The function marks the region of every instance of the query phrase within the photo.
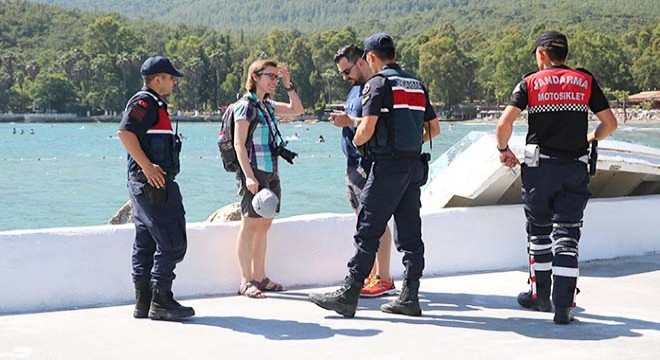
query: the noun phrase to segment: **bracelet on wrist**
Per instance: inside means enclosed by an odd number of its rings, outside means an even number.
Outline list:
[[[291,82],[289,86],[290,87],[283,86],[284,90],[288,91],[286,92],[295,91],[295,85]]]
[[[498,151],[501,153],[505,152],[509,150],[509,148],[508,144],[503,148],[499,148],[499,146],[496,146]]]

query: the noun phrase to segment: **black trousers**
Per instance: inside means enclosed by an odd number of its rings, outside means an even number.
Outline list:
[[[566,307],[573,306],[578,273],[578,243],[580,239],[583,213],[591,194],[588,188],[589,178],[586,163],[571,159],[541,159],[538,167],[529,167],[522,164],[522,193],[525,215],[527,219],[528,249],[530,256],[530,279],[532,286],[532,292],[543,298],[549,298],[552,289],[552,298],[555,306]]]
[[[182,202],[182,198],[178,184],[173,181],[167,181],[165,189],[167,196],[164,204],[151,204],[145,194],[146,184],[134,181],[128,181],[129,195],[133,205],[133,211],[136,234],[132,253],[133,278],[135,282],[149,282],[161,288],[170,288],[175,276],[174,271],[176,264],[183,260],[187,247],[187,241],[185,217],[185,212]]]
[[[348,264],[349,271],[353,279],[360,282],[369,275],[374,263],[379,244],[379,239],[385,230],[388,221],[393,215],[396,224],[397,234],[394,239],[397,250],[403,252],[404,278],[414,280],[421,278],[424,267],[424,245],[421,237],[420,198],[420,188],[426,181],[428,173],[428,165],[419,158],[411,159],[384,159],[375,161],[361,195],[356,228],[354,237],[356,249],[355,255],[351,258]]]

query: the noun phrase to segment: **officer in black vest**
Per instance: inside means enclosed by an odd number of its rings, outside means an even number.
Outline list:
[[[421,238],[420,199],[420,187],[427,181],[429,154],[421,154],[422,144],[440,132],[439,121],[429,99],[428,91],[420,81],[400,68],[395,62],[395,50],[392,38],[388,34],[378,33],[366,38],[364,49],[367,62],[375,75],[364,85],[362,98],[363,116],[353,138],[353,143],[374,161],[361,197],[355,236],[356,253],[348,263],[349,273],[342,288],[332,293],[310,295],[310,300],[323,308],[334,311],[346,317],[354,317],[364,278],[368,276],[374,263],[380,237],[383,233],[390,217],[394,216],[398,235],[394,239],[398,251],[404,252],[403,263],[405,267],[403,287],[399,298],[381,307],[381,311],[420,317],[421,313],[418,298],[418,291],[424,265],[424,245]]]
[[[156,56],[147,59],[140,68],[145,86],[128,101],[117,135],[128,152],[128,183],[129,195],[132,202],[136,234],[132,255],[133,275],[136,297],[135,318],[149,318],[157,320],[176,320],[194,315],[194,309],[180,305],[174,298],[171,290],[175,265],[184,258],[187,246],[184,210],[179,186],[174,180],[179,171],[180,140],[174,131],[167,110],[167,104],[163,97],[172,92],[178,77],[183,76],[166,57]]]
[[[566,35],[556,31],[549,31],[542,34],[536,41],[533,51],[536,57],[539,71],[526,75],[513,91],[511,101],[498,121],[496,132],[501,163],[510,168],[520,163],[507,144],[512,132],[512,123],[524,109],[528,109],[528,129],[525,152],[525,162],[521,167],[523,203],[527,222],[530,291],[519,294],[518,302],[521,306],[541,311],[551,311],[553,302],[555,307],[554,323],[567,324],[573,320],[572,309],[575,305],[576,284],[578,275],[578,245],[584,210],[589,199],[588,146],[593,141],[605,138],[617,128],[617,122],[601,89],[591,73],[583,69],[573,69],[563,64],[569,51]],[[593,132],[588,133],[588,113],[590,109],[601,122]]]

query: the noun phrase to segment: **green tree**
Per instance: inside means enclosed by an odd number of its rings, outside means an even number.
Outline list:
[[[36,76],[35,80],[29,85],[29,91],[34,102],[35,107],[49,112],[53,111],[58,112],[66,112],[75,107],[77,102],[74,85],[71,84],[63,73],[57,73],[43,72]]]
[[[483,65],[480,70],[480,83],[487,84],[486,88],[492,88],[493,94],[498,102],[507,100],[516,84],[521,80],[524,74],[536,69],[534,57],[530,54],[531,42],[521,35],[519,31],[514,29],[510,29],[506,31],[507,34],[497,41],[491,54],[485,57]]]
[[[139,39],[133,31],[123,26],[119,20],[112,16],[104,16],[96,19],[93,23],[89,25],[85,31],[84,40],[84,49],[86,53],[91,55],[104,54],[119,54],[123,52],[127,53],[131,53],[138,47]]]
[[[586,68],[596,76],[600,85],[610,87],[616,89],[631,89],[633,86],[632,76],[630,72],[630,63],[622,48],[613,36],[597,32],[590,30],[585,31],[575,31],[569,43],[569,61],[572,66]]]
[[[184,72],[185,76],[179,80],[174,99],[177,107],[182,109],[193,110],[207,109],[209,105],[213,106],[213,92],[209,89],[210,73],[211,67],[200,37],[191,34],[178,40],[174,39],[166,44],[166,50],[168,54],[172,54],[172,59],[177,65]]]
[[[634,82],[637,88],[643,90],[651,90],[660,88],[660,61],[658,60],[660,57],[660,53],[656,54],[649,50],[647,50],[643,55],[634,61],[631,70],[634,80]]]
[[[431,100],[440,101],[444,103],[446,108],[450,110],[452,105],[458,104],[466,98],[468,86],[470,81],[469,60],[458,47],[453,39],[449,37],[442,37],[433,39],[419,47],[419,75],[426,84],[431,94]]]

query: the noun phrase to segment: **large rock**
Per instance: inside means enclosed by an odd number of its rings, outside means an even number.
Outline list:
[[[128,200],[116,213],[108,222],[110,224],[121,224],[132,223],[133,219],[132,204],[130,200]]]
[[[209,222],[221,222],[240,221],[241,217],[240,202],[236,202],[219,209],[212,213],[206,221]]]

